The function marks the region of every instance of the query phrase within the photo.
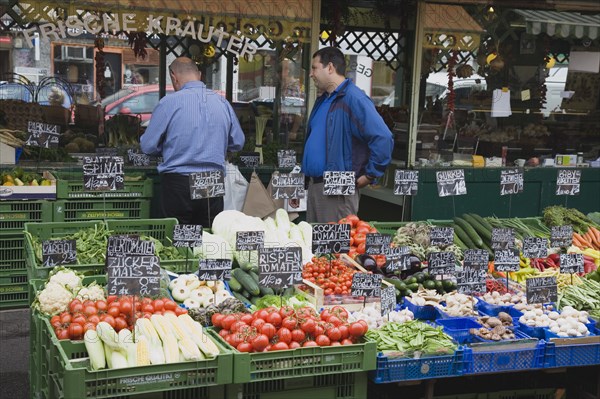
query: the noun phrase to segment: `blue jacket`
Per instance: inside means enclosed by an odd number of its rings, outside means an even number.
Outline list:
[[[368,175],[374,177],[381,177],[390,162],[393,148],[393,138],[391,132],[377,111],[371,99],[350,80],[347,80],[337,88],[338,94],[333,100],[327,115],[326,138],[326,162],[325,171],[355,171],[357,180],[361,175]],[[308,126],[307,139],[311,132],[310,123],[316,110],[325,99],[325,95],[321,95],[316,101],[310,116]]]

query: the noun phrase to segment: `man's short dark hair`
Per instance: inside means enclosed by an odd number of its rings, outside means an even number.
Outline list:
[[[320,49],[313,54],[313,58],[318,56],[322,65],[326,66],[331,62],[339,75],[345,76],[346,66],[346,61],[344,56],[340,49],[333,47],[327,47]]]

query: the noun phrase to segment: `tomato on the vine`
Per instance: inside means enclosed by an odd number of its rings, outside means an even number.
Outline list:
[[[278,330],[276,334],[279,340],[279,342],[284,342],[288,345],[292,340],[292,334],[290,330],[284,327],[283,327]]]
[[[267,335],[263,334],[258,334],[251,342],[251,343],[255,351],[260,352],[262,352],[269,344],[269,339]]]
[[[261,328],[260,332],[268,337],[268,339],[270,339],[274,337],[277,331],[276,327],[273,324],[269,323],[265,323]]]
[[[317,345],[322,347],[325,346],[330,346],[331,342],[331,341],[326,335],[322,334],[316,337],[315,341]]]

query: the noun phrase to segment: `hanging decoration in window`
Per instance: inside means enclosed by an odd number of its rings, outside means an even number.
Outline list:
[[[104,47],[104,39],[98,35],[94,41],[94,45],[97,50],[95,57],[96,85],[97,92],[100,98],[104,98],[104,90],[105,70],[105,66]]]
[[[145,32],[127,32],[128,40],[129,44],[133,50],[135,57],[144,60],[148,54],[146,49],[147,45],[147,37]]]

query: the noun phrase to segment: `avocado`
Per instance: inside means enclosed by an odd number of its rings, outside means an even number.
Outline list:
[[[434,281],[430,280],[427,280],[423,282],[423,287],[426,289],[435,289],[436,287],[436,285]]]
[[[404,282],[408,285],[418,283],[417,279],[413,276],[410,277],[404,280]]]
[[[398,283],[396,287],[401,291],[405,291],[407,288],[407,284],[404,282],[402,281]]]
[[[407,288],[411,291],[417,291],[419,287],[419,284],[415,282],[416,283],[414,283],[407,285]]]
[[[441,280],[435,280],[434,283],[436,289],[439,290],[443,290],[443,284]]]

